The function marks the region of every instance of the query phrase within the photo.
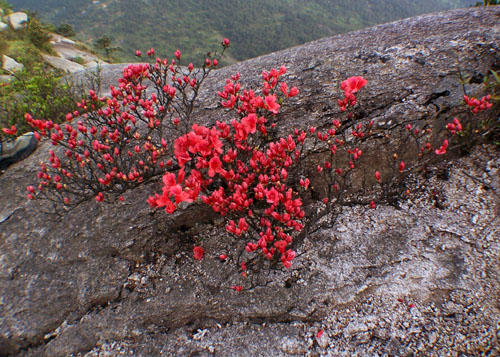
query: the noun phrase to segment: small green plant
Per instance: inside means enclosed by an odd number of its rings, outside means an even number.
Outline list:
[[[8,44],[6,38],[6,36],[4,34],[0,33],[0,58],[4,53],[5,55],[7,48],[8,50]]]
[[[0,9],[3,9],[5,13],[7,15],[12,12],[13,6],[6,1],[4,0],[0,0]]]
[[[64,24],[59,25],[55,30],[56,33],[63,36],[68,37],[72,37],[76,35],[75,32],[70,24],[62,23]]]
[[[13,82],[0,84],[0,127],[10,127],[14,124],[18,129],[18,135],[31,130],[24,119],[25,113],[29,113],[35,116],[53,120],[55,122],[62,122],[66,113],[76,111],[76,98],[81,97],[82,93],[74,86],[65,82],[62,78],[62,73],[57,71],[51,70],[39,64],[15,73]]]
[[[28,26],[28,37],[31,43],[36,47],[41,50],[45,52],[52,52],[52,49],[50,45],[51,36],[49,32],[42,25],[36,18],[30,18]]]
[[[76,56],[78,57],[74,57],[72,60],[72,61],[81,65],[84,65],[85,61],[82,57]]]

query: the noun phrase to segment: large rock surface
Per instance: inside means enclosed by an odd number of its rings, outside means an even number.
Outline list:
[[[401,355],[417,351],[422,354],[499,354],[500,232],[500,160],[495,150],[485,147],[448,164],[449,180],[432,179],[429,187],[445,200],[437,206],[427,196],[402,204],[402,208],[384,207],[368,211],[358,206],[344,210],[333,229],[321,229],[307,235],[297,248],[298,255],[290,271],[273,271],[250,277],[256,286],[239,294],[229,288],[242,280],[233,267],[218,260],[230,240],[217,218],[196,204],[168,218],[163,212],[153,213],[144,199],[159,187],[152,185],[129,192],[123,205],[99,205],[92,201],[56,220],[44,213],[45,203],[25,200],[25,187],[34,181],[38,162],[46,157],[49,146],[45,143],[25,161],[11,166],[0,178],[0,354],[32,355],[105,354],[148,355],[170,354],[191,355],[271,355],[328,353]],[[338,93],[341,80],[352,75],[362,75],[371,82],[358,97],[366,117],[382,122],[397,121],[403,117],[445,123],[454,115],[464,114],[458,70],[474,79],[467,91],[477,92],[482,75],[500,67],[500,7],[488,7],[427,15],[309,43],[219,70],[208,80],[196,113],[200,121],[211,121],[223,115],[215,95],[229,74],[239,71],[249,84],[260,82],[260,71],[282,65],[288,66],[287,81],[301,90],[300,96],[283,112],[283,128],[323,125],[339,114],[332,93]],[[207,253],[202,262],[192,260],[192,246],[201,239]],[[103,68],[107,81],[120,74],[116,67]]]
[[[2,69],[9,72],[14,72],[20,70],[22,70],[24,68],[23,64],[21,64],[16,61],[10,57],[3,55],[2,58]]]
[[[75,72],[80,71],[85,69],[85,66],[67,59],[60,57],[53,56],[49,55],[43,55],[44,60],[53,67],[61,70],[67,72]]]

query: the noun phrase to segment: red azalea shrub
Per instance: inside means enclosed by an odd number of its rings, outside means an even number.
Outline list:
[[[211,126],[203,126],[192,121],[194,104],[203,82],[218,63],[220,55],[209,56],[201,69],[195,70],[191,63],[186,68],[179,65],[181,51],[176,51],[174,60],[156,59],[155,64],[134,64],[126,67],[117,87],[111,87],[111,98],[99,98],[93,90],[78,105],[79,111],[67,114],[65,126],[26,116],[27,122],[35,128],[37,137],[47,137],[56,148],[50,151],[49,163],[42,163],[37,185],[28,186],[28,198],[45,198],[70,208],[92,197],[99,202],[110,201],[129,189],[162,176],[162,192],[148,198],[149,205],[173,214],[182,202],[206,204],[226,219],[226,231],[245,241],[246,261],[237,261],[243,276],[247,276],[248,261],[259,256],[289,268],[295,256],[293,238],[304,229],[305,224],[314,224],[329,214],[334,220],[335,208],[363,203],[374,210],[379,203],[392,203],[415,188],[406,188],[404,183],[407,177],[443,155],[453,146],[454,137],[462,133],[462,125],[456,117],[446,127],[449,133],[444,137],[440,146],[432,145],[432,129],[418,123],[403,122],[388,128],[376,128],[374,122],[357,116],[353,108],[357,103],[356,95],[369,81],[359,76],[351,77],[340,83],[345,97],[337,101],[341,111],[346,113],[345,118],[333,120],[328,127],[291,130],[287,135],[279,136],[276,129],[281,107],[300,93],[296,87],[290,87],[281,79],[287,70],[283,67],[262,72],[263,85],[258,91],[242,88],[239,73],[227,79],[223,90],[217,93],[223,108],[234,111],[236,117],[230,122],[217,122]],[[362,163],[367,154],[382,147],[393,155],[384,167],[371,166],[372,172],[367,172]],[[491,105],[487,96],[480,101],[463,97],[474,113],[488,109]],[[316,212],[307,217],[303,208],[305,197],[313,196],[314,191]],[[205,252],[201,244],[192,248],[195,260],[202,260]],[[389,146],[396,135],[400,138],[392,142],[406,143],[404,149]],[[229,258],[226,254],[220,254],[221,262]],[[244,288],[239,285],[231,288],[240,292]],[[224,40],[222,54],[230,43]],[[152,48],[147,53],[151,58],[155,54]],[[72,120],[76,117],[82,118],[76,123]]]

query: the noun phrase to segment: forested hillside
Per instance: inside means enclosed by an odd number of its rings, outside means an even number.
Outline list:
[[[133,1],[113,0],[10,0],[15,9],[27,9],[37,12],[42,19],[55,24],[68,23],[73,26],[81,40],[92,42],[103,36],[108,36],[113,40],[110,47],[120,47],[113,55],[123,60],[131,60],[136,49],[144,50],[154,46],[159,55],[169,55],[179,47],[187,60],[198,59],[222,38],[227,36],[232,42],[229,61],[239,61],[316,39],[420,14],[461,7],[471,6],[475,0],[359,0],[355,1],[335,0],[168,0],[137,0]]]

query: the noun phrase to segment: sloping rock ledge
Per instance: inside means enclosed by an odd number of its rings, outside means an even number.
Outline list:
[[[124,204],[115,206],[90,203],[67,214],[61,221],[53,221],[44,211],[43,203],[25,200],[25,187],[34,180],[38,163],[50,148],[45,143],[28,159],[11,167],[0,178],[0,355],[157,355],[162,354],[203,355],[376,354],[499,354],[500,232],[500,160],[493,148],[479,147],[469,156],[448,163],[449,180],[432,179],[429,187],[445,199],[438,209],[427,196],[402,204],[402,208],[384,207],[368,211],[356,206],[343,212],[332,230],[321,230],[306,236],[292,270],[275,272],[260,278],[261,285],[239,294],[229,288],[238,277],[229,266],[220,262],[217,256],[224,248],[225,235],[219,221],[195,206],[183,214],[167,217],[161,212],[153,214],[144,199],[158,187],[143,187],[128,193]],[[196,112],[201,122],[223,116],[214,95],[229,74],[239,71],[251,84],[259,80],[261,70],[282,65],[289,67],[287,82],[300,88],[302,94],[283,115],[283,127],[323,125],[339,114],[331,94],[337,92],[341,81],[351,75],[364,75],[371,83],[359,97],[366,117],[384,121],[408,117],[445,123],[450,117],[466,113],[460,105],[462,92],[456,70],[477,79],[467,88],[472,94],[479,90],[481,76],[500,65],[500,8],[492,7],[453,11],[423,16],[321,40],[221,69],[208,82]],[[202,238],[208,255],[200,262],[192,260],[191,251],[195,238]]]

